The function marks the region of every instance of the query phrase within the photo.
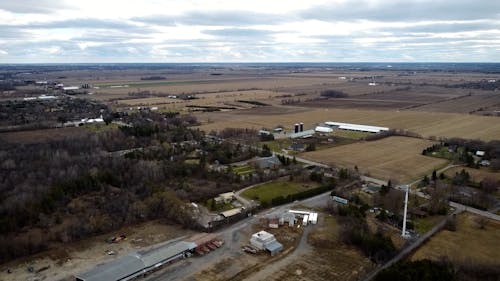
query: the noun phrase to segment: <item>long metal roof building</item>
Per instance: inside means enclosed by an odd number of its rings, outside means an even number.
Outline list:
[[[136,277],[141,274],[145,266],[142,260],[136,256],[132,255],[128,255],[107,263],[96,266],[95,268],[89,271],[75,276],[77,281],[87,281],[118,280],[128,280]]]
[[[367,125],[352,124],[350,123],[332,122],[328,121],[324,123],[324,124],[328,126],[333,126],[338,127],[338,129],[367,132],[378,133],[381,131],[387,131],[390,129],[386,127],[373,126]]]
[[[196,248],[196,243],[181,241],[171,243],[145,251],[139,252],[135,252],[107,263],[96,266],[95,268],[87,272],[75,275],[76,281],[115,281],[130,280],[148,272],[152,269],[159,267],[171,261],[181,257],[187,252]]]

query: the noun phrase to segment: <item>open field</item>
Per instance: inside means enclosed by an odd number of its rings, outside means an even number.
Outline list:
[[[478,183],[482,181],[483,179],[488,178],[494,179],[498,181],[500,181],[500,172],[494,172],[490,171],[485,168],[480,169],[476,169],[465,167],[455,167],[445,171],[445,174],[450,177],[454,177],[455,173],[459,173],[463,169],[468,172],[471,177],[471,181]]]
[[[128,106],[156,106],[161,109],[176,110],[187,110],[186,106],[203,106],[226,107],[233,107],[236,109],[242,109],[254,107],[255,105],[240,101],[258,101],[265,104],[277,104],[281,101],[277,96],[281,95],[281,93],[264,90],[247,90],[243,91],[236,91],[199,94],[196,95],[197,99],[186,100],[163,97],[153,97],[119,100],[117,105]]]
[[[279,180],[257,186],[246,190],[242,192],[242,196],[251,199],[256,199],[262,202],[270,203],[271,199],[281,196],[285,197],[288,195],[297,193],[318,186],[314,183],[302,183],[292,182],[284,180]]]
[[[246,77],[234,79],[226,79],[199,81],[195,80],[189,81],[163,81],[142,83],[140,82],[135,83],[131,81],[117,84],[113,82],[114,88],[105,88],[95,89],[93,98],[101,100],[108,100],[112,98],[117,99],[127,98],[127,94],[131,92],[144,91],[150,91],[165,94],[169,94],[173,95],[184,94],[241,91],[239,90],[251,89],[274,90],[282,87],[319,85],[325,82],[325,79],[319,78],[302,78],[280,77],[273,78],[274,77]]]
[[[413,219],[414,227],[415,225],[415,230],[421,235],[422,235],[427,232],[440,222],[445,217],[443,216],[438,215],[434,216],[430,216],[423,218],[417,218]]]
[[[205,124],[199,127],[205,131],[220,130],[227,127],[250,128],[260,129],[262,127],[272,128],[278,124],[283,124],[289,131],[295,122],[304,122],[306,129],[311,128],[320,122],[331,121],[381,126],[397,129],[405,129],[422,135],[426,137],[434,136],[439,137],[455,137],[488,140],[500,139],[500,123],[496,117],[480,116],[465,114],[407,111],[393,111],[342,109],[303,109],[298,112],[285,112],[264,117],[259,111],[247,110],[231,113],[201,113],[196,116]],[[274,108],[269,106],[266,111],[272,112]]]
[[[421,150],[433,144],[433,142],[420,139],[404,137],[389,137],[381,140],[351,144],[318,151],[303,153],[301,157],[315,161],[352,168],[357,165],[360,171],[373,177],[387,180],[391,179],[401,183],[417,178],[432,171],[432,170],[447,164],[446,160],[429,157],[421,155]]]
[[[485,220],[485,229],[481,229],[476,221],[479,217],[468,213],[462,213],[458,218],[457,231],[453,232],[452,231],[444,230],[434,236],[411,256],[411,260],[425,259],[425,258],[437,260],[444,256],[452,261],[461,262],[474,261],[482,264],[495,265],[500,266],[500,253],[498,246],[498,242],[500,238],[500,222],[489,220]]]
[[[419,107],[414,110],[423,111],[447,112],[468,113],[472,113],[481,109],[485,109],[492,105],[496,104],[500,104],[500,94],[496,93],[479,93],[481,94],[468,95],[448,100],[441,102],[433,103]]]
[[[399,100],[391,100],[369,99],[342,98],[335,98],[337,99],[321,100],[317,100],[301,103],[302,106],[312,107],[327,108],[347,108],[370,109],[386,110],[389,109],[404,109],[404,108],[417,106],[422,104],[415,102],[411,101]]]

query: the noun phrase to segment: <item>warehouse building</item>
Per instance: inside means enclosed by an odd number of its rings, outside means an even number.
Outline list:
[[[254,247],[260,250],[264,250],[268,251],[272,255],[274,255],[278,253],[283,250],[283,245],[277,241],[273,234],[269,233],[265,231],[260,231],[254,234],[253,234],[250,240],[250,244]]]
[[[373,126],[365,125],[353,124],[349,123],[333,122],[328,121],[324,123],[326,126],[333,127],[344,130],[358,131],[374,133],[378,133],[382,131],[387,131],[390,129],[386,127]]]

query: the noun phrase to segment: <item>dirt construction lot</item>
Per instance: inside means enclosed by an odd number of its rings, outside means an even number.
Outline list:
[[[315,161],[352,168],[358,165],[360,172],[378,178],[386,180],[392,179],[400,183],[406,182],[419,177],[447,164],[446,160],[429,157],[421,155],[421,151],[425,148],[433,144],[433,142],[420,139],[405,137],[390,137],[381,140],[351,144],[318,151],[303,153],[301,157]]]
[[[413,260],[426,259],[424,258],[437,260],[444,256],[452,261],[461,262],[465,262],[469,261],[492,265],[500,265],[500,253],[498,243],[500,239],[500,222],[485,219],[469,213],[464,213],[458,217],[457,231],[453,232],[445,229],[433,237],[413,254],[411,258]],[[477,220],[483,220],[484,227],[482,230]]]
[[[158,223],[153,221],[139,225],[124,228],[118,231],[73,243],[69,243],[51,250],[35,255],[4,264],[0,266],[0,281],[25,280],[74,280],[73,275],[79,273],[92,269],[96,264],[100,264],[128,254],[138,249],[142,249],[151,245],[186,235],[192,234],[192,232],[181,228],[177,226],[171,226]],[[116,243],[108,243],[104,241],[112,236],[122,235],[126,235],[126,240]],[[34,270],[33,274],[27,271],[28,266],[32,266]],[[113,251],[115,255],[108,255],[106,251]],[[11,269],[12,273],[7,273],[7,269]]]

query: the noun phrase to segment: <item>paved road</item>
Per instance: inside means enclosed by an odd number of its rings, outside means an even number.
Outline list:
[[[475,214],[481,216],[491,219],[495,220],[500,221],[500,216],[490,212],[481,210],[468,206],[458,203],[450,201],[450,206],[459,210],[467,211]]]

